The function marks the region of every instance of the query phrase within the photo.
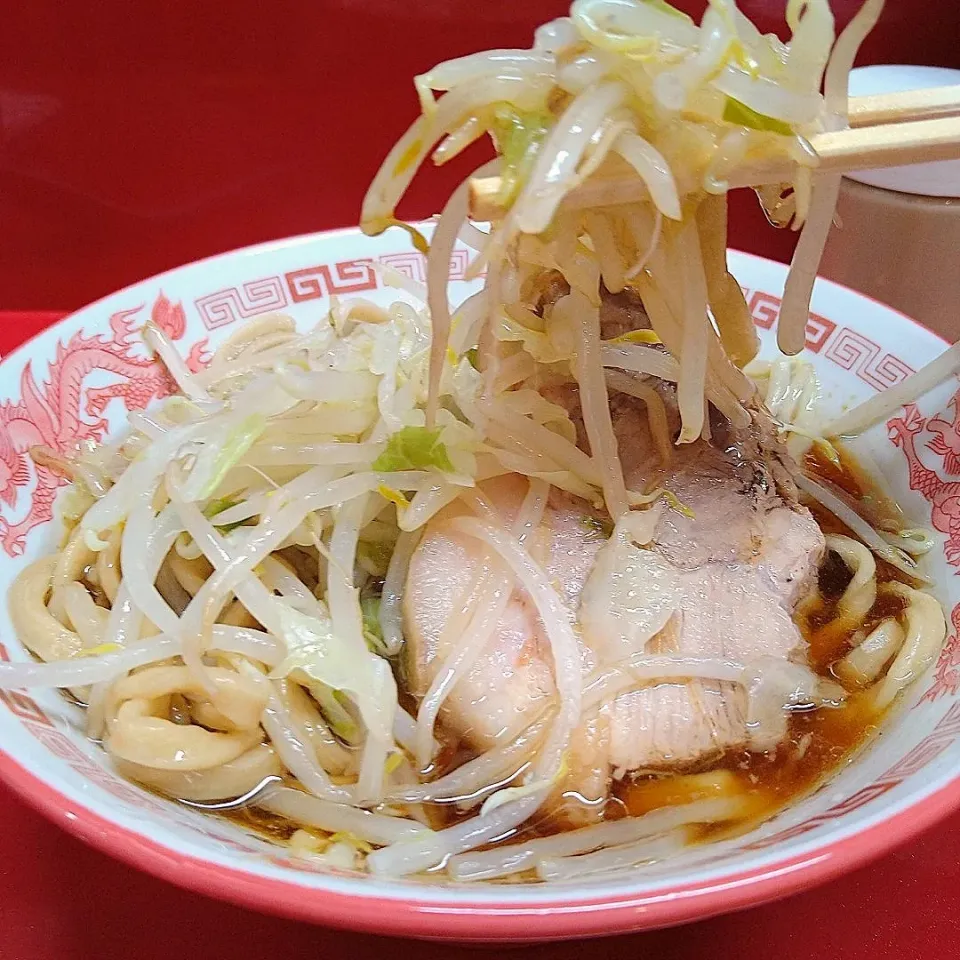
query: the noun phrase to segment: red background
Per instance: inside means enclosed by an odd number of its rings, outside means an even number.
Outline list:
[[[199,0],[7,0],[0,15],[0,308],[74,308],[138,279],[205,255],[275,237],[355,223],[363,189],[393,140],[413,118],[416,102],[410,77],[440,59],[491,46],[529,45],[534,24],[565,11],[564,0],[240,0],[216,3]],[[865,59],[960,66],[955,0],[888,0],[886,14],[865,49]],[[736,198],[732,241],[745,249],[788,257],[792,235],[769,230],[750,194]],[[412,216],[433,213],[456,171],[445,169],[417,180],[407,210]],[[784,0],[742,0],[741,7],[765,31],[781,28]],[[832,0],[840,24],[846,21],[861,0]],[[704,0],[686,0],[679,5],[697,12]]]
[[[561,0],[238,0],[216,4],[193,0],[35,0],[17,5],[10,0],[0,14],[0,310],[34,312],[0,314],[1,353],[52,319],[36,311],[72,309],[137,279],[201,256],[266,239],[355,222],[364,187],[390,144],[414,115],[415,99],[409,78],[439,59],[490,46],[527,45],[535,23],[564,11]],[[56,830],[0,787],[0,960],[204,957],[342,957],[365,960],[398,948],[388,941],[332,932],[250,914],[170,887],[114,862]],[[531,948],[529,957],[574,957],[594,954],[672,959],[775,957],[785,960],[867,956],[877,960],[960,957],[960,928],[953,909],[960,877],[960,815],[897,854],[834,883],[774,905],[684,928],[593,944]],[[888,0],[886,15],[864,51],[862,62],[910,62],[960,67],[954,0]],[[753,252],[787,258],[792,236],[768,229],[751,196],[735,198],[730,242]],[[419,178],[404,212],[414,217],[434,212],[456,169]],[[741,7],[764,30],[781,30],[782,0],[742,0]],[[418,959],[476,957],[477,950],[415,947]],[[860,0],[832,0],[839,22],[845,22]],[[703,2],[679,3],[696,14]]]

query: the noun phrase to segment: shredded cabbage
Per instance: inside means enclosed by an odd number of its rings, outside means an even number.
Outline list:
[[[394,681],[387,661],[373,653],[359,657],[354,649],[335,635],[332,621],[326,614],[325,608],[318,604],[318,615],[307,615],[287,602],[278,598],[274,601],[281,637],[287,648],[287,655],[270,673],[271,678],[290,678],[309,685],[316,683],[347,696],[355,703],[367,727],[390,730],[392,718],[383,718],[384,707],[393,698],[388,695]]]
[[[494,108],[492,130],[498,151],[503,159],[500,175],[501,185],[497,200],[505,206],[509,206],[517,196],[522,183],[528,175],[537,152],[545,139],[553,120],[551,114],[541,111],[519,111],[508,104],[501,104]]]
[[[402,492],[385,484],[380,484],[377,488],[378,493],[385,499],[392,503],[399,509],[405,509],[410,506],[410,502]]]
[[[773,117],[763,115],[731,96],[727,96],[722,116],[724,121],[757,130],[774,133],[785,136],[791,136],[794,132],[790,125]]]
[[[485,816],[511,802],[547,791],[553,781],[541,780],[535,780],[528,784],[520,786],[502,788],[485,799],[480,809],[480,815]]]
[[[387,656],[387,651],[383,631],[380,622],[381,597],[377,596],[369,596],[361,599],[361,605],[363,629],[363,634],[369,648],[379,656]]]
[[[96,657],[105,654],[114,652],[123,649],[119,644],[113,643],[102,643],[93,647],[83,648],[74,655],[75,658],[92,657]]]
[[[653,330],[647,329],[641,329],[627,332],[612,338],[605,342],[613,344],[622,343],[632,343],[649,345],[662,343],[661,339]]]
[[[181,491],[184,499],[201,500],[209,498],[215,494],[229,471],[240,461],[266,429],[266,419],[261,413],[254,413],[243,418],[227,435],[221,443],[205,443]]]

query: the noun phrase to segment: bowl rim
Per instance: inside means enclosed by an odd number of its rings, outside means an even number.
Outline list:
[[[617,893],[546,901],[472,900],[468,891],[454,903],[420,896],[403,897],[327,890],[250,872],[177,851],[76,803],[8,754],[0,744],[0,778],[25,803],[74,836],[122,862],[185,889],[282,917],[368,933],[467,942],[535,942],[626,933],[675,925],[770,902],[813,887],[869,863],[915,837],[960,806],[960,770],[934,791],[886,818],[842,838],[825,842],[801,854],[714,879],[695,880],[634,894]],[[82,308],[87,310],[143,282],[162,279],[182,269],[242,254],[256,255],[318,240],[359,233],[357,227],[343,227],[254,244],[189,262],[115,291]],[[903,312],[835,282],[818,277],[818,281],[879,306],[949,345],[946,340]],[[32,343],[80,311],[74,311],[19,344],[0,361],[4,365]],[[766,264],[783,265],[761,256],[731,248],[731,252]]]
[[[306,887],[283,879],[261,876],[177,851],[122,826],[85,807],[77,805],[0,749],[0,777],[22,800],[70,834],[122,862],[179,887],[234,904],[291,919],[373,934],[464,942],[534,942],[614,935],[667,927],[761,905],[807,890],[869,863],[910,840],[955,810],[960,801],[960,773],[929,795],[893,815],[851,835],[797,856],[713,880],[694,881],[643,893],[574,898],[563,904],[553,901],[496,902],[471,900],[468,895],[456,903],[407,898],[356,894]]]

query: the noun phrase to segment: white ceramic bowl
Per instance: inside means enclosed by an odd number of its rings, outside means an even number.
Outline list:
[[[928,571],[955,625],[937,667],[914,686],[880,738],[839,775],[797,805],[735,842],[708,852],[697,864],[635,871],[621,878],[573,886],[454,886],[413,881],[395,882],[314,867],[227,822],[159,799],[116,777],[102,751],[84,739],[80,714],[55,691],[0,694],[0,776],[59,825],[129,863],[196,891],[289,916],[370,931],[455,940],[538,940],[612,933],[673,924],[773,899],[837,875],[889,849],[949,812],[960,797],[960,651],[957,639],[960,596],[960,478],[960,410],[955,380],[868,434],[865,446],[908,515],[947,534],[945,545],[928,558]],[[383,287],[371,263],[377,259],[418,280],[424,280],[424,261],[397,231],[372,240],[348,230],[266,244],[192,264],[130,287],[76,313],[24,345],[0,363],[0,591],[4,591],[25,562],[55,547],[58,532],[50,521],[54,477],[35,470],[25,451],[36,442],[55,446],[78,436],[98,439],[122,424],[126,409],[146,405],[170,390],[165,372],[147,358],[134,332],[151,315],[177,343],[190,364],[203,363],[211,347],[245,319],[280,310],[306,326],[320,319],[331,295],[360,295],[386,304],[398,294]],[[832,409],[895,384],[944,349],[943,341],[901,314],[834,284],[819,282],[807,331],[807,352],[826,387]],[[771,350],[785,270],[780,264],[732,252],[731,268],[743,286],[766,351]],[[25,659],[4,609],[0,614],[0,658]],[[451,274],[462,278],[467,252],[456,251]],[[469,293],[474,285],[455,280],[453,296]]]

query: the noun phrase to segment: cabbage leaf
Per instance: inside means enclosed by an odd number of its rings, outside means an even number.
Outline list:
[[[445,445],[440,439],[441,430],[428,428],[423,426],[406,426],[391,435],[386,448],[371,465],[374,471],[387,472],[428,469],[432,467],[451,474],[454,470]]]
[[[271,671],[270,677],[274,679],[290,678],[307,686],[313,692],[317,683],[333,692],[333,696],[346,695],[356,705],[368,729],[389,732],[394,718],[381,716],[385,705],[395,701],[395,695],[390,692],[394,682],[389,663],[375,654],[358,655],[357,650],[334,633],[332,620],[327,617],[306,614],[275,597],[281,637],[287,648],[287,655],[280,664]]]
[[[200,500],[212,497],[228,473],[242,458],[263,433],[268,422],[263,414],[256,413],[244,418],[227,436],[222,446],[213,458],[206,476],[202,478],[202,485],[195,498]]]

